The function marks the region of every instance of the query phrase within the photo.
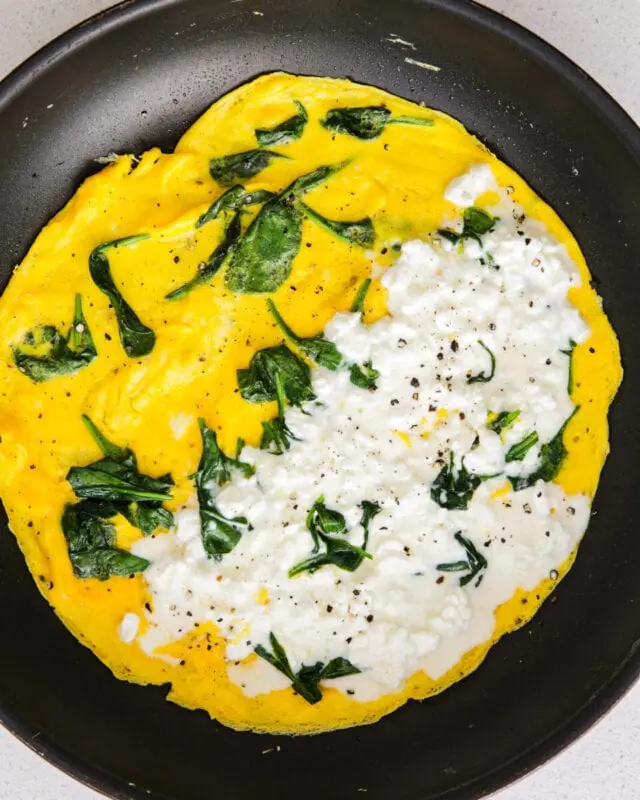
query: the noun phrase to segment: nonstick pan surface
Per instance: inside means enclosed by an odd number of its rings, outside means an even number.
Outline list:
[[[300,739],[236,733],[213,722],[202,712],[190,712],[164,701],[166,690],[122,684],[68,633],[38,593],[4,517],[0,520],[0,719],[26,743],[72,775],[114,797],[177,800],[272,798],[400,800],[471,800],[493,791],[544,761],[586,729],[624,693],[640,670],[640,469],[638,298],[640,294],[640,131],[618,106],[576,66],[524,29],[465,0],[135,0],[94,18],[45,48],[0,85],[0,278],[2,287],[43,224],[64,204],[82,179],[99,168],[92,159],[112,151],[138,153],[156,143],[169,150],[189,124],[217,97],[260,73],[280,69],[298,73],[348,77],[373,84],[454,115],[526,179],[563,216],[581,244],[622,345],[627,376],[611,413],[612,449],[576,565],[530,625],[501,640],[475,674],[436,698],[408,705],[373,726]],[[415,44],[415,51],[389,40],[392,33]],[[441,68],[437,71],[406,62],[407,57]]]

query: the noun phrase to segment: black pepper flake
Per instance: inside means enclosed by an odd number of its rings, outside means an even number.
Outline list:
[[[442,352],[438,352],[436,356],[439,361],[441,361],[444,359],[444,355]]]
[[[353,589],[353,592],[354,596],[359,596],[361,592],[360,591],[359,589]]]
[[[333,611],[333,606],[329,605],[327,605],[326,608],[327,612],[330,613]]]
[[[418,388],[420,385],[419,380],[415,377],[411,379],[411,386]]]
[[[390,405],[392,406],[396,406],[399,404],[399,400],[394,398],[392,400],[391,398]]]
[[[347,689],[346,691],[347,695],[349,695],[351,696],[355,695],[355,691],[351,689]]]
[[[451,350],[454,352],[458,352],[459,348],[459,344],[457,340],[453,340],[451,343]]]
[[[370,615],[367,615],[366,620],[368,623],[372,623],[374,619],[374,617],[372,614],[368,614]]]
[[[445,578],[445,576],[441,575],[436,580],[436,584],[440,585],[441,584],[444,582]]]

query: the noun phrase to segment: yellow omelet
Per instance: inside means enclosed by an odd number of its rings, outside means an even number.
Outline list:
[[[225,276],[224,249],[211,258],[232,233],[226,216],[209,210],[236,183],[245,186],[237,201],[244,232],[259,212],[258,203],[325,165],[338,165],[331,175],[313,187],[313,210],[331,220],[374,220],[376,241],[369,247],[355,246],[305,219],[294,259],[279,255],[283,280],[269,290],[285,318],[294,319],[300,336],[318,335],[337,312],[349,309],[363,280],[371,276],[373,258],[382,269],[395,261],[399,243],[428,235],[459,212],[443,198],[448,184],[473,166],[486,163],[528,217],[540,221],[565,248],[580,270],[582,286],[570,290],[570,299],[591,329],[590,338],[574,350],[572,399],[582,412],[567,427],[564,439],[568,454],[557,480],[567,493],[593,496],[608,449],[607,413],[622,376],[618,343],[590,281],[589,272],[579,246],[559,217],[522,179],[452,118],[374,88],[342,80],[267,74],[217,101],[185,134],[171,155],[154,148],[138,158],[121,156],[85,182],[37,238],[0,299],[0,492],[13,530],[39,589],[69,630],[120,678],[142,684],[171,684],[169,699],[186,707],[205,709],[212,717],[237,729],[305,734],[373,722],[408,701],[436,694],[476,669],[497,639],[527,622],[556,584],[546,580],[533,592],[520,591],[496,611],[494,634],[437,681],[417,672],[403,690],[370,702],[358,702],[328,687],[321,703],[310,705],[288,688],[250,698],[227,676],[223,641],[214,625],[203,625],[163,650],[169,661],[147,655],[136,643],[123,643],[117,629],[127,612],[144,619],[149,596],[143,573],[103,580],[75,576],[60,521],[66,507],[78,501],[67,478],[70,469],[102,457],[82,421],[86,414],[110,440],[136,454],[139,471],[155,477],[171,474],[175,482],[168,510],[180,509],[192,493],[201,452],[199,429],[192,425],[180,439],[172,435],[171,421],[183,415],[203,418],[229,454],[239,438],[257,447],[264,421],[274,416],[276,403],[248,404],[236,391],[236,374],[258,351],[283,341],[263,301],[246,275]],[[336,107],[383,107],[363,138],[340,134],[319,123]],[[375,322],[386,314],[386,291],[375,277],[365,300],[365,322]],[[121,515],[115,521],[118,547],[126,551],[143,533]],[[53,347],[67,359],[69,371],[50,376],[41,360]],[[404,117],[428,123],[384,124]],[[239,164],[224,159],[236,153],[246,154]],[[573,556],[560,569],[560,577],[570,568]],[[128,239],[109,249],[101,245]]]

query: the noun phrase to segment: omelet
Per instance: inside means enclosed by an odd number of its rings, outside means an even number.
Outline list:
[[[168,699],[244,731],[307,734],[374,722],[411,699],[423,701],[473,672],[500,637],[526,623],[572,565],[609,447],[607,413],[622,378],[619,348],[578,244],[556,213],[515,173],[451,117],[369,86],[347,81],[276,73],[261,77],[218,100],[184,135],[173,152],[118,156],[87,181],[38,236],[0,299],[0,496],[37,586],[67,628],[121,679],[143,684],[171,684]]]

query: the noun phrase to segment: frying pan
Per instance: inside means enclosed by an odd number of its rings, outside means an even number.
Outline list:
[[[362,789],[369,800],[472,800],[499,788],[544,761],[586,729],[626,691],[640,670],[640,494],[638,490],[640,341],[638,336],[640,133],[629,117],[585,74],[549,46],[507,20],[464,0],[131,0],[69,32],[26,63],[0,85],[0,273],[3,286],[40,228],[97,166],[92,159],[111,151],[139,153],[154,143],[168,149],[212,100],[261,72],[281,69],[299,73],[352,77],[453,114],[519,172],[562,215],[581,243],[623,347],[627,377],[611,413],[612,449],[576,566],[530,625],[500,641],[477,672],[448,691],[421,704],[413,702],[373,726],[298,739],[233,732],[209,720],[204,712],[190,712],[165,702],[166,688],[143,688],[120,682],[67,632],[38,593],[3,515],[0,531],[0,718],[14,733],[48,759],[86,783],[119,799],[198,800],[212,796],[231,798],[355,798]],[[415,52],[388,40],[392,33],[415,44]],[[439,72],[406,62],[407,56],[440,68]]]

